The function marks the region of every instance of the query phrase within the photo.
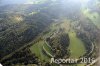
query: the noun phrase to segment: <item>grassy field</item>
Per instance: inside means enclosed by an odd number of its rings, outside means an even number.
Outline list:
[[[46,45],[48,44],[45,44],[45,40],[42,40],[37,43],[31,46],[30,49],[33,53],[35,53],[37,57],[40,57],[38,58],[42,61],[45,60],[46,61],[50,61],[50,58],[42,52],[43,48],[43,45],[46,50],[47,51],[51,54],[53,54],[51,50],[49,49],[51,48]],[[51,31],[50,31],[44,35],[43,34],[43,38],[45,38],[50,35],[52,34],[52,31],[53,33],[55,29],[58,29],[58,27],[54,25],[57,25],[55,23],[51,25],[50,28]]]
[[[71,27],[70,27],[70,21],[67,22],[67,20],[64,20],[64,22],[62,22],[61,24],[58,24],[58,25],[55,24],[52,25],[52,27],[49,28],[51,29],[51,32],[49,32],[43,36],[43,37],[49,36],[50,34],[52,34],[53,31],[52,30],[58,29],[58,28],[64,28],[65,29],[65,32],[68,32],[70,38],[70,45],[69,45],[69,48],[71,53],[71,56],[70,56],[71,58],[78,58],[81,56],[86,52],[85,46],[84,46],[83,42],[79,38],[77,38],[76,33],[74,32],[74,30],[71,29],[71,30],[70,29]],[[43,45],[45,48],[50,53],[53,54],[52,51],[50,50],[50,47],[47,46],[47,44],[46,45],[44,40],[42,40],[30,47],[30,50],[37,55],[36,56],[38,56],[41,59],[41,62],[42,60],[45,60],[45,61],[50,61],[50,58],[47,55],[43,54],[42,49],[43,49]],[[85,66],[83,64],[81,64],[77,66]],[[57,26],[55,27],[55,26]],[[68,27],[66,28],[66,27]],[[68,25],[69,25],[69,26]],[[59,27],[58,27],[59,26]],[[70,31],[69,30],[70,30]]]
[[[44,41],[39,41],[39,42],[30,47],[30,50],[34,53],[35,53],[38,58],[39,56],[39,58],[41,61],[46,60],[44,61],[49,61],[50,58],[44,54],[43,53],[42,51],[43,47],[42,47],[44,43]]]
[[[77,37],[75,32],[73,31],[74,32],[69,32],[70,42],[69,48],[71,53],[71,56],[69,57],[74,58],[78,58],[83,55],[86,51],[85,47],[82,41],[78,38]]]
[[[70,38],[70,41],[69,50],[70,48],[71,56],[69,57],[74,58],[78,58],[84,54],[85,54],[86,50],[83,42],[77,37],[75,32],[74,31],[71,26],[71,22],[68,20],[62,20],[64,21],[61,25],[61,27],[65,29],[65,33],[66,31],[68,33]]]
[[[48,52],[53,55],[51,48],[45,43],[44,45],[43,45]]]

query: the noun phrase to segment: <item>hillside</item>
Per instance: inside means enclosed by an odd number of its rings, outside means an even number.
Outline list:
[[[24,65],[31,66],[60,66],[60,65],[64,66],[68,65],[69,66],[84,66],[92,63],[92,60],[91,63],[88,62],[80,64],[81,58],[94,58],[95,61],[99,55],[98,54],[100,39],[100,14],[100,8],[99,10],[100,1],[98,0],[96,0],[92,2],[92,0],[90,0],[87,4],[80,1],[74,1],[76,2],[69,0],[46,0],[42,1],[40,0],[35,2],[33,3],[35,4],[8,4],[1,6],[0,7],[0,63],[1,63],[5,66],[26,66]],[[69,58],[77,58],[78,60],[77,64],[73,63],[72,64],[70,63],[62,64],[64,63],[59,64],[55,63],[50,63],[50,61],[52,57],[57,59],[62,58],[68,59]],[[92,64],[94,66],[95,66],[95,62],[94,65]],[[94,6],[89,6],[92,5]]]

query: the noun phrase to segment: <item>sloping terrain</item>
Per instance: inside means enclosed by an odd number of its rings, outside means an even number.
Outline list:
[[[81,5],[81,3],[77,2],[72,2],[69,0],[45,0],[43,1],[39,0],[41,1],[36,1],[35,4],[10,4],[2,6],[0,6],[0,63],[1,63],[5,66],[26,66],[24,65],[31,66],[60,66],[60,64],[59,65],[54,63],[51,64],[50,61],[52,57],[57,58],[76,58],[80,61],[80,58],[87,57],[94,58],[96,59],[97,58],[100,38],[100,18],[100,10],[98,5],[96,9],[92,7],[96,7],[94,6],[89,6],[92,4],[96,5],[98,4],[99,5],[99,1],[97,0],[92,2],[91,0],[88,2],[91,2],[87,5]],[[85,62],[87,63],[80,64],[80,62],[79,62],[76,64],[61,64],[63,66],[67,66],[65,65],[72,66],[84,66],[91,63]]]

